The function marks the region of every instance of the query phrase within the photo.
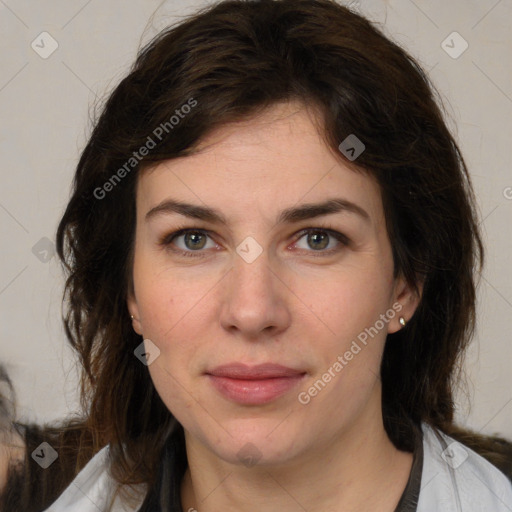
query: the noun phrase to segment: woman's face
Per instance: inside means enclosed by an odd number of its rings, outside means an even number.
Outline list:
[[[135,290],[128,303],[136,331],[143,336],[150,356],[149,372],[159,395],[196,445],[226,461],[239,464],[250,459],[258,463],[281,464],[325,447],[335,438],[381,425],[380,364],[387,333],[400,330],[399,317],[410,318],[416,304],[406,285],[393,277],[393,262],[378,185],[369,176],[354,171],[326,147],[306,111],[299,104],[283,103],[250,121],[221,128],[202,141],[195,155],[161,163],[140,175],[137,190],[137,218],[133,273]],[[223,365],[246,365],[247,374],[235,369],[219,370]],[[264,364],[280,365],[290,370],[272,367],[252,368]],[[326,202],[339,206],[326,213]],[[180,229],[190,229],[190,233],[171,235]],[[226,223],[205,213],[211,210]]]

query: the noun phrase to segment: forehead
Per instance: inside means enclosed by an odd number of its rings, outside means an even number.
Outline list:
[[[195,204],[207,205],[224,212],[234,222],[242,222],[249,211],[258,213],[272,221],[280,210],[301,203],[313,203],[336,197],[341,197],[362,206],[376,222],[382,215],[382,206],[379,187],[374,178],[363,172],[355,170],[353,165],[326,145],[321,133],[321,122],[313,110],[306,110],[301,104],[287,102],[276,106],[251,119],[223,126],[211,132],[196,145],[194,153],[190,156],[164,161],[140,173],[137,200],[140,212],[147,211],[169,197]]]

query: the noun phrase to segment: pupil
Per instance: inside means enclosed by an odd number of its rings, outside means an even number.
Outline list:
[[[199,238],[203,236],[202,234],[198,233],[188,233],[186,236],[186,241],[191,241],[191,239],[193,244],[196,248],[199,246],[197,238]],[[202,248],[202,244],[201,246],[198,248]],[[204,246],[204,242],[203,240],[203,244]]]
[[[323,234],[315,233],[310,235],[310,240],[312,239],[315,241],[319,241],[315,239],[317,238],[315,237],[319,237],[319,236],[324,238],[323,242],[324,242],[319,248],[318,246],[316,247],[321,249],[325,248],[328,244],[325,243],[327,239],[327,238],[326,234]]]

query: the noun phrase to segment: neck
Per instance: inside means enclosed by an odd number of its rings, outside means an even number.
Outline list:
[[[374,417],[364,417],[365,413],[336,437],[327,441],[324,445],[278,466],[272,465],[246,467],[229,463],[219,458],[186,432],[187,455],[189,464],[181,485],[182,504],[184,512],[211,512],[221,510],[272,512],[276,510],[283,512],[295,512],[302,509],[311,512],[350,510],[354,512],[377,510],[384,512],[393,512],[404,490],[412,467],[413,454],[396,449],[385,432],[380,406],[378,420]]]

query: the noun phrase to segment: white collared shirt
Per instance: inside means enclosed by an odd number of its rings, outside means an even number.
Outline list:
[[[422,422],[423,440],[423,463],[420,493],[416,512],[512,512],[512,484],[506,476],[488,461],[471,449],[452,438]],[[116,498],[111,508],[108,507],[118,485],[108,473],[108,445],[98,452],[81,471],[57,500],[45,512],[137,512],[145,498],[145,486],[140,486],[141,497],[139,502],[130,507]]]

